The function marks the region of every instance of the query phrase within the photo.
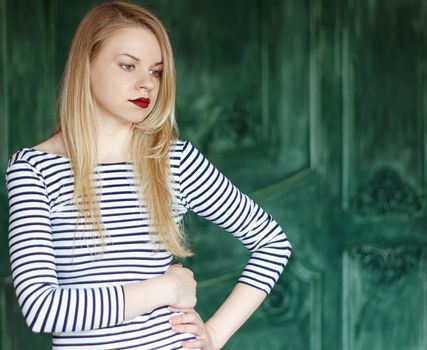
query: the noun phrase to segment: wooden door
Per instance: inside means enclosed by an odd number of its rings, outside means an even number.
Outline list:
[[[182,137],[190,140],[244,192],[251,196],[277,219],[288,234],[294,249],[290,263],[266,302],[229,343],[225,349],[360,350],[427,349],[426,231],[427,139],[426,58],[427,6],[423,0],[234,0],[198,1],[148,0],[139,2],[153,8],[169,29],[176,56],[178,79],[177,115]],[[1,86],[0,103],[1,165],[4,169],[9,154],[21,147],[31,145],[48,136],[47,127],[53,123],[55,86],[59,80],[71,36],[79,20],[93,2],[81,0],[70,2],[0,0]],[[187,228],[196,256],[184,262],[193,269],[199,282],[199,310],[207,318],[230,292],[249,254],[237,241],[211,224],[189,215]],[[49,336],[31,334],[22,321],[10,283],[6,245],[7,204],[2,187],[0,250],[0,349],[49,349]]]
[[[423,349],[427,348],[426,327],[426,233],[427,225],[425,212],[427,136],[426,102],[426,1],[407,0],[377,1],[368,2],[348,1],[344,19],[342,35],[343,108],[342,115],[342,206],[344,214],[339,221],[343,233],[342,272],[342,323],[343,349]]]

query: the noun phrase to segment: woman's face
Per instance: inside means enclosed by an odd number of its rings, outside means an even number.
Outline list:
[[[151,111],[158,97],[162,67],[162,57],[159,42],[152,32],[146,29],[137,27],[129,27],[118,30],[110,37],[104,41],[98,53],[91,63],[91,71],[90,75],[92,92],[95,103],[95,117],[102,123],[112,118],[123,123],[137,123],[143,121]]]

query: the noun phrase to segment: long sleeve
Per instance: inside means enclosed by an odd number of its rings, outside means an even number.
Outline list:
[[[55,255],[52,238],[49,198],[44,179],[40,171],[27,160],[12,158],[9,163],[6,175],[6,182],[9,200],[9,249],[13,280],[18,301],[27,324],[35,332],[61,332],[78,331],[101,328],[122,323],[124,319],[124,294],[122,286],[112,286],[92,288],[62,288],[58,282],[55,261]]]
[[[269,293],[279,277],[291,254],[291,246],[286,235],[276,221],[264,210],[246,195],[242,193],[195,148],[188,140],[183,146],[180,164],[180,188],[183,201],[188,209],[218,225],[232,234],[243,243],[246,248],[251,252],[251,256],[239,279],[241,282]]]

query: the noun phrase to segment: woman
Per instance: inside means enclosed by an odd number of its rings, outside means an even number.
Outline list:
[[[16,294],[26,322],[34,332],[52,333],[53,349],[220,349],[262,302],[277,280],[290,255],[291,247],[283,231],[269,215],[228,181],[190,142],[177,139],[177,130],[174,115],[175,93],[175,73],[171,46],[164,27],[154,15],[139,6],[123,2],[96,5],[83,19],[74,36],[65,70],[59,102],[59,121],[52,137],[36,146],[18,151],[10,158],[7,174],[10,213],[9,228],[10,257]],[[173,257],[191,256],[179,223],[189,209],[230,231],[253,253],[232,293],[205,324],[196,311],[196,284],[192,272],[179,264],[171,265]]]

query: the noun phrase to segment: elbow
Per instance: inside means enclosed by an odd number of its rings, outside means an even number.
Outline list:
[[[42,331],[39,327],[33,326],[27,322],[28,327],[29,327],[32,332],[33,333],[38,334],[42,334],[49,333],[51,332]]]
[[[287,259],[288,261],[292,253],[292,246],[290,242],[288,241],[290,240],[287,240],[287,244],[284,249],[286,253],[287,257]]]
[[[30,315],[23,314],[23,317],[27,326],[33,334],[34,333],[39,334],[44,333],[40,325],[41,323],[37,317],[35,318]]]
[[[292,252],[292,246],[288,239],[286,237],[282,242],[281,247],[280,245],[282,260],[282,265],[284,268],[287,264],[291,256]]]
[[[31,331],[32,333],[41,334],[48,334],[53,332],[53,329],[46,328],[42,319],[39,317],[32,319],[29,317],[24,317],[26,323],[28,327]]]
[[[18,299],[24,319],[31,332],[39,334],[42,333],[51,333],[55,331],[54,326],[57,315],[56,310],[52,306],[56,288],[49,288],[43,292],[45,293],[33,293],[31,298],[23,299]]]
[[[286,243],[284,248],[288,255],[288,259],[291,255],[292,251],[292,246],[288,239],[286,239]]]

